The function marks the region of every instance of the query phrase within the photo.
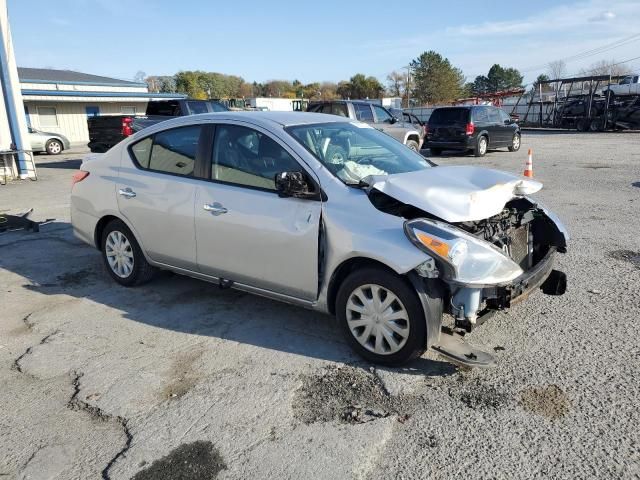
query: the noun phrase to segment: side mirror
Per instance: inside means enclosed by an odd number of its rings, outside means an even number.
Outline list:
[[[390,124],[394,124],[400,121],[397,117],[392,116],[389,121]]]
[[[306,176],[302,171],[293,171],[291,172],[280,172],[275,175],[275,187],[280,197],[289,197],[311,199],[317,197],[317,192],[312,191]]]

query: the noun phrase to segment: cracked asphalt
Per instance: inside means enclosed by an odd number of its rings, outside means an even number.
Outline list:
[[[484,370],[460,370],[431,352],[403,369],[375,368],[352,354],[331,317],[168,273],[140,288],[126,289],[113,284],[103,270],[98,253],[71,235],[68,210],[70,178],[82,155],[37,156],[40,179],[0,186],[0,209],[17,213],[33,207],[36,220],[55,219],[39,231],[0,234],[0,477],[14,479],[273,479],[491,478],[528,479],[640,479],[640,351],[637,333],[640,304],[640,145],[638,134],[525,133],[520,153],[490,152],[486,158],[447,156],[435,159],[440,164],[475,164],[521,173],[528,148],[534,148],[534,175],[546,185],[538,196],[564,220],[572,235],[569,252],[559,258],[559,267],[569,275],[568,294],[555,298],[539,294],[495,317],[469,336],[469,342],[495,355],[496,367]]]

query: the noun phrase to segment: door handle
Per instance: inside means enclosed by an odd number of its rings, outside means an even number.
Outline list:
[[[126,198],[131,198],[136,197],[136,193],[129,188],[124,188],[126,189],[119,189],[118,194]]]
[[[204,204],[203,207],[204,210],[209,212],[215,216],[227,213],[228,209],[224,207],[219,203],[215,202],[217,203],[209,204]]]

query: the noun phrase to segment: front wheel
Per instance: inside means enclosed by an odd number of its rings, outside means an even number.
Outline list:
[[[120,220],[115,220],[110,222],[105,228],[102,234],[101,248],[103,261],[111,277],[118,283],[126,287],[142,284],[149,281],[153,276],[156,270],[147,261],[138,243],[129,228]]]
[[[348,343],[360,355],[370,362],[392,366],[399,366],[423,354],[426,347],[426,326],[424,313],[419,299],[413,287],[402,277],[381,268],[367,268],[351,273],[345,280],[339,290],[336,301],[336,314]]]
[[[438,148],[430,148],[430,152],[432,154],[430,155],[437,156],[441,155],[442,151],[442,149]]]
[[[513,137],[511,146],[507,147],[510,152],[515,152],[519,150],[521,145],[521,137],[519,133],[515,133]]]

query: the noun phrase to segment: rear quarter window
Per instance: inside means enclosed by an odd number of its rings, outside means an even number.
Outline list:
[[[137,162],[141,167],[146,169],[149,168],[149,163],[152,145],[153,143],[152,137],[148,137],[136,143],[131,147],[131,151]]]

